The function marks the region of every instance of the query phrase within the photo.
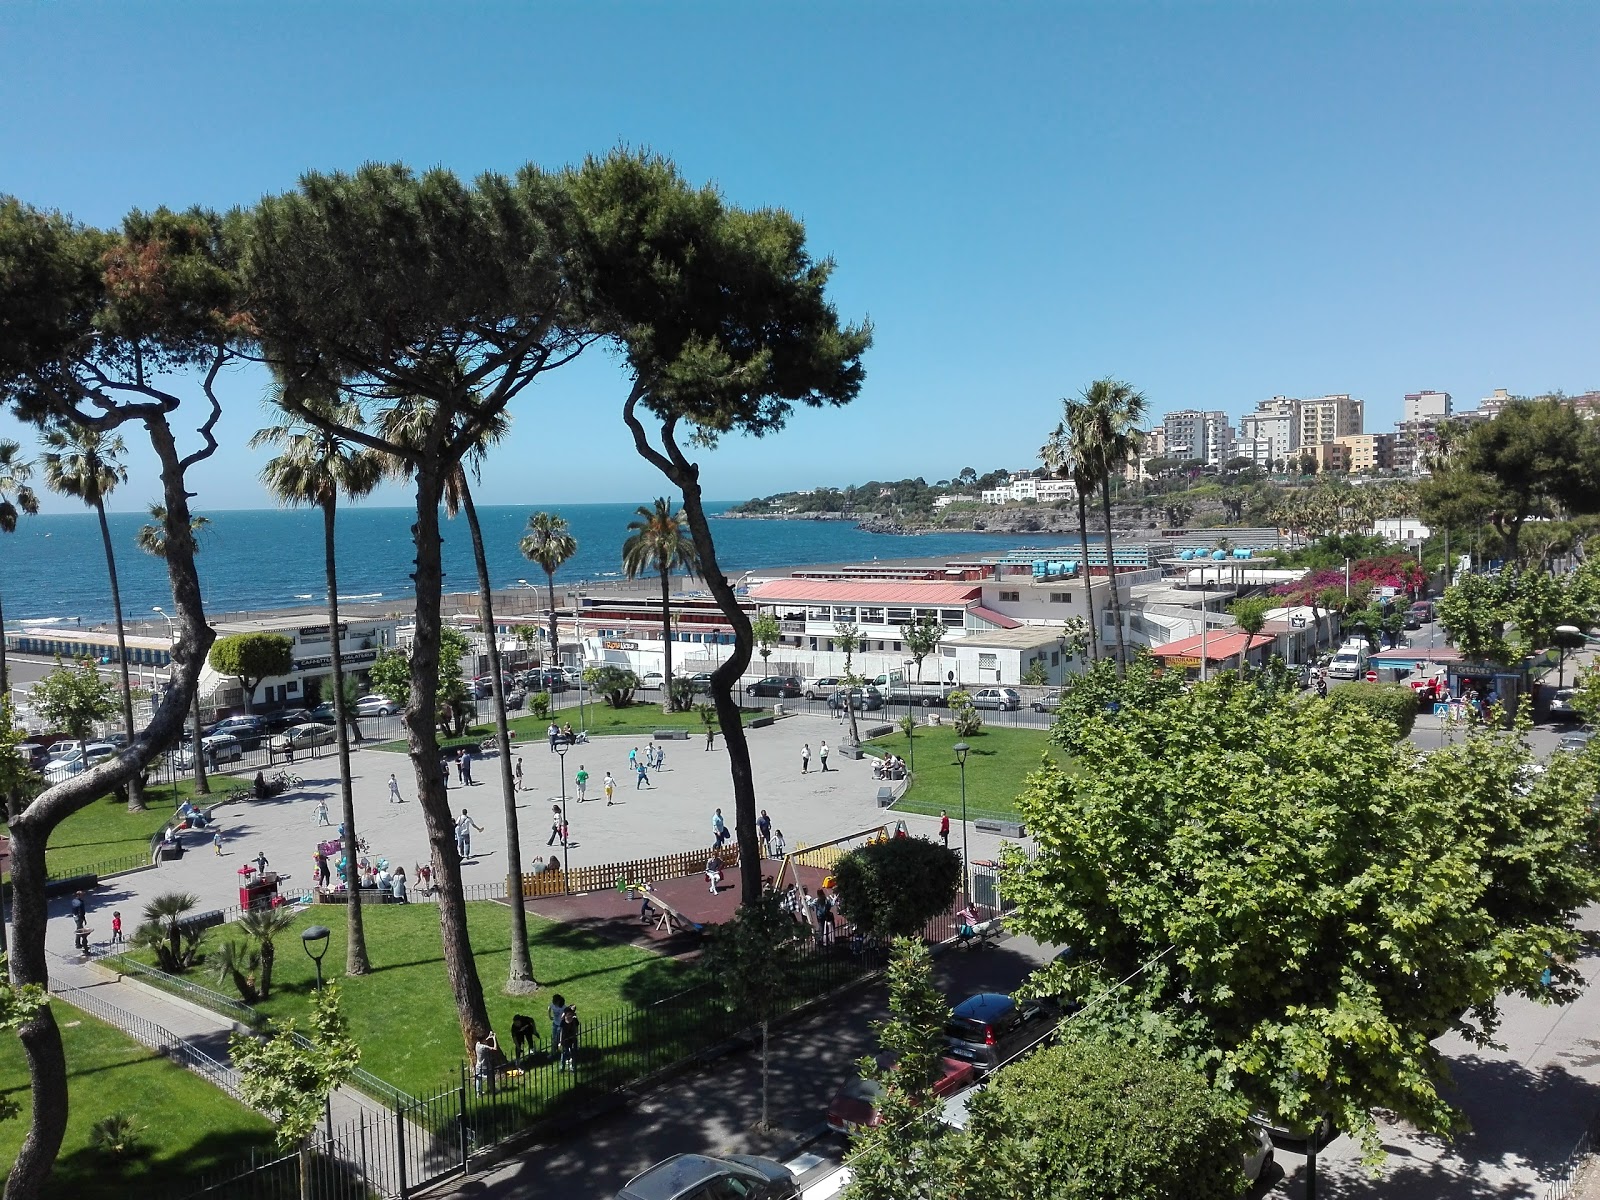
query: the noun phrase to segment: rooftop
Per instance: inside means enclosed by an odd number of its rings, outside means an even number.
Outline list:
[[[982,593],[978,583],[904,582],[876,582],[843,580],[783,579],[752,585],[749,593],[751,598],[761,603],[845,603],[965,606]]]

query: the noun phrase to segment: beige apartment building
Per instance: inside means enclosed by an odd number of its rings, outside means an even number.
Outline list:
[[[1301,447],[1320,446],[1346,436],[1361,434],[1364,428],[1364,401],[1352,398],[1347,394],[1338,394],[1299,401],[1300,434],[1297,442]]]
[[[1392,469],[1394,459],[1395,435],[1374,433],[1343,436],[1335,439],[1335,443],[1348,450],[1346,470],[1357,473]]]

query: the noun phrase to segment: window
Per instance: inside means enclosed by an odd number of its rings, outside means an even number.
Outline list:
[[[856,618],[856,608],[852,605],[834,605],[832,611],[832,620],[838,623],[847,623],[854,622]]]
[[[1002,591],[998,593],[998,598],[1000,602],[1011,602],[1015,603],[1020,601],[1020,591]]]
[[[1055,603],[1070,604],[1072,600],[1071,592],[1051,592],[1049,595],[1049,603]]]
[[[901,641],[895,641],[893,644],[893,650],[898,653],[903,651],[903,647]]]
[[[942,622],[948,628],[964,628],[966,609],[944,609],[941,613]]]
[[[825,605],[821,606],[813,606],[806,608],[805,618],[810,621],[821,622],[826,622],[830,620],[830,610],[828,606]]]
[[[1060,651],[1052,651],[1050,657],[1050,666],[1058,666],[1060,662]]]
[[[980,669],[997,669],[998,665],[998,661],[997,654],[980,652],[978,665]]]
[[[912,621],[913,610],[909,608],[892,607],[887,609],[887,622],[903,624]]]
[[[884,611],[883,607],[862,607],[859,619],[862,624],[879,625],[885,624]]]

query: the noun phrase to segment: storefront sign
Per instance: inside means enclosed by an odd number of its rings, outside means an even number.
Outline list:
[[[346,667],[375,661],[379,651],[373,649],[345,653],[341,655],[342,664]],[[332,667],[332,655],[294,660],[295,670],[312,670]]]
[[[609,640],[603,641],[603,648],[609,650],[632,651],[638,650],[638,643],[633,641]]]

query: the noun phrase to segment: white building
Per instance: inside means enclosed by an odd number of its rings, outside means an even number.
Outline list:
[[[1449,417],[1452,411],[1452,398],[1449,393],[1430,391],[1417,392],[1404,395],[1402,422],[1408,424],[1442,420]]]
[[[1300,401],[1289,397],[1277,396],[1257,403],[1255,411],[1242,417],[1240,423],[1240,455],[1249,458],[1259,466],[1286,461],[1300,448]]]
[[[1040,503],[1052,503],[1062,500],[1076,500],[1075,486],[1072,481],[1052,478],[1040,479],[1030,476],[1016,476],[1007,484],[982,491],[980,498],[984,504],[1002,505],[1015,502],[1032,501]]]
[[[331,699],[331,644],[328,622],[303,614],[236,622],[219,622],[214,626],[219,637],[242,633],[274,632],[288,637],[292,644],[293,669],[288,675],[263,679],[254,690],[252,705],[258,707],[313,705]],[[363,677],[381,652],[398,647],[400,619],[395,617],[341,618],[340,639],[342,666],[347,675]],[[202,702],[221,708],[242,708],[245,699],[236,679],[216,673],[208,662],[202,669],[199,685]]]
[[[1221,411],[1179,410],[1166,415],[1163,420],[1163,438],[1168,457],[1181,460],[1198,460],[1210,465],[1220,465],[1233,455],[1235,433],[1227,414]]]

